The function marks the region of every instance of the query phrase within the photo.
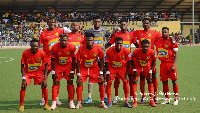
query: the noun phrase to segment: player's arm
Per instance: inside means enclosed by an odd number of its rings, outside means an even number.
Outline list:
[[[106,49],[111,46],[110,42],[107,42],[105,45],[105,49]]]
[[[73,47],[72,51],[73,50],[71,54],[72,60],[72,69],[70,73],[70,76],[68,76],[72,79],[70,80],[74,79],[74,73],[75,65],[76,55],[77,51],[76,53],[76,47],[74,45]]]
[[[109,56],[110,51],[109,53],[110,50],[108,49],[106,53],[105,61],[106,75],[106,81],[108,82],[110,78],[111,80],[109,68],[110,54]]]
[[[174,71],[175,69],[175,67],[178,55],[178,48],[173,48],[174,54],[174,62],[172,66],[171,71]]]
[[[105,49],[106,49],[112,45],[113,43],[114,45],[115,39],[115,34],[113,34],[111,39],[109,40],[110,41],[105,44]]]
[[[99,79],[101,79],[102,83],[104,81],[103,72],[104,61],[103,57],[101,58],[100,59],[100,72]]]
[[[45,66],[44,74],[44,78],[42,84],[42,85],[45,89],[47,86],[47,81],[48,69],[48,63],[46,63]]]
[[[128,80],[129,80],[128,73],[130,68],[131,62],[131,60],[128,60],[127,63],[126,70],[125,79]]]
[[[55,58],[51,58],[51,62],[52,74],[52,79],[55,80],[57,79],[55,78],[58,78],[56,74],[55,73]]]
[[[132,39],[131,39],[133,44],[134,44],[136,48],[139,48],[139,45],[135,36],[135,32],[134,30],[131,34]]]
[[[26,89],[27,84],[25,75],[24,64],[21,63],[21,67],[22,79],[22,84],[21,88],[24,89]]]
[[[133,51],[131,62],[132,68],[133,66],[133,70],[134,74],[133,72],[133,78],[136,79],[137,73],[137,68],[136,70],[134,59],[136,58],[134,54],[134,53]]]
[[[82,83],[82,80],[80,72],[80,62],[81,58],[80,51],[81,48],[79,48],[77,55],[77,66],[76,64],[77,68],[76,66],[77,75],[77,79],[76,83],[78,84]]]

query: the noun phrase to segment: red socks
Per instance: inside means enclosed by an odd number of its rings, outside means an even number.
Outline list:
[[[130,96],[133,96],[133,78],[132,76],[129,80],[130,92]]]
[[[157,76],[154,80],[153,78],[152,81],[154,89],[154,97],[157,97],[158,84]]]
[[[134,103],[137,102],[137,84],[133,84],[133,88],[132,86],[133,90],[133,93],[132,91],[134,102]]]
[[[21,89],[20,92],[20,107],[21,105],[24,106],[24,101],[26,90],[27,89]]]
[[[169,94],[168,96],[169,90],[169,85],[167,84],[163,84],[163,90],[165,97],[169,99]]]
[[[99,89],[101,101],[104,101],[105,91],[104,84],[100,85],[99,84]]]
[[[118,92],[120,81],[119,77],[118,79],[117,77],[114,82],[115,94],[115,96],[118,96]]]
[[[141,79],[140,77],[140,88],[142,95],[142,97],[145,97],[145,93],[144,95],[145,89],[145,79]]]
[[[153,84],[148,84],[148,89],[150,98],[150,102],[153,102],[153,93],[154,87],[153,89]]]
[[[129,102],[128,101],[129,89],[128,81],[127,80],[123,80],[123,86],[125,97],[125,103]]]
[[[42,88],[42,91],[44,95],[45,105],[48,105],[48,88]]]
[[[107,83],[106,90],[108,99],[108,103],[111,103],[111,90],[112,92],[111,88],[112,82],[110,79]]]
[[[59,95],[57,94],[59,86],[53,85],[52,88],[52,101],[56,101],[56,97]]]
[[[75,91],[74,86],[72,83],[71,85],[67,85],[68,96],[70,97],[70,100],[74,100],[74,95]]]
[[[81,101],[82,99],[82,95],[83,87],[83,83],[81,86],[77,86],[76,90],[77,96],[77,101]]]
[[[178,94],[178,85],[174,85],[176,86],[173,86],[174,95],[176,99],[174,100],[177,100]]]

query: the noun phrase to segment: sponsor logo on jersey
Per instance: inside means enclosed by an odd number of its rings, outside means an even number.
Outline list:
[[[95,60],[96,59],[92,59],[88,60],[85,60],[85,66],[87,67],[91,67],[93,64]]]
[[[100,37],[96,38],[95,36],[94,40],[94,44],[97,44],[101,46],[102,48],[103,44],[103,37]]]
[[[129,50],[130,52],[130,48],[131,46],[130,45],[130,41],[123,41],[123,46]]]
[[[51,50],[53,45],[57,43],[58,43],[58,38],[54,39],[49,41],[49,49]]]
[[[141,66],[146,66],[147,65],[147,61],[137,60],[139,61]]]
[[[122,67],[122,63],[120,62],[113,61],[113,67]]]
[[[59,57],[59,63],[62,64],[66,64],[68,60],[68,57]]]
[[[77,52],[80,46],[80,42],[71,42],[72,44],[76,46],[76,50]]]
[[[168,50],[166,50],[162,48],[158,48],[158,57],[162,57],[167,58],[168,56]]]
[[[28,64],[28,72],[32,72],[38,70],[39,66],[40,68],[40,63],[36,63],[32,64]]]

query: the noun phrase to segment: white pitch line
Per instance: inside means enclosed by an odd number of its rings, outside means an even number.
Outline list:
[[[2,63],[1,61],[0,63]]]
[[[4,62],[8,62],[10,61],[6,61]]]
[[[1,58],[8,58],[6,57],[0,57]]]

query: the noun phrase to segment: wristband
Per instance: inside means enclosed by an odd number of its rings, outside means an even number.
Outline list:
[[[70,74],[74,74],[74,71],[71,71]]]
[[[133,71],[137,71],[137,69],[133,69]]]
[[[175,41],[172,42],[175,44]]]
[[[108,71],[106,71],[106,74],[110,74],[110,72]]]
[[[152,73],[152,70],[150,69],[149,73],[153,74]]]
[[[77,76],[81,76],[81,74],[79,73],[77,73]]]
[[[24,76],[23,75],[22,80],[25,80],[27,78]]]
[[[100,71],[99,74],[103,74],[103,71]]]
[[[52,74],[55,74],[55,71],[52,70]]]

